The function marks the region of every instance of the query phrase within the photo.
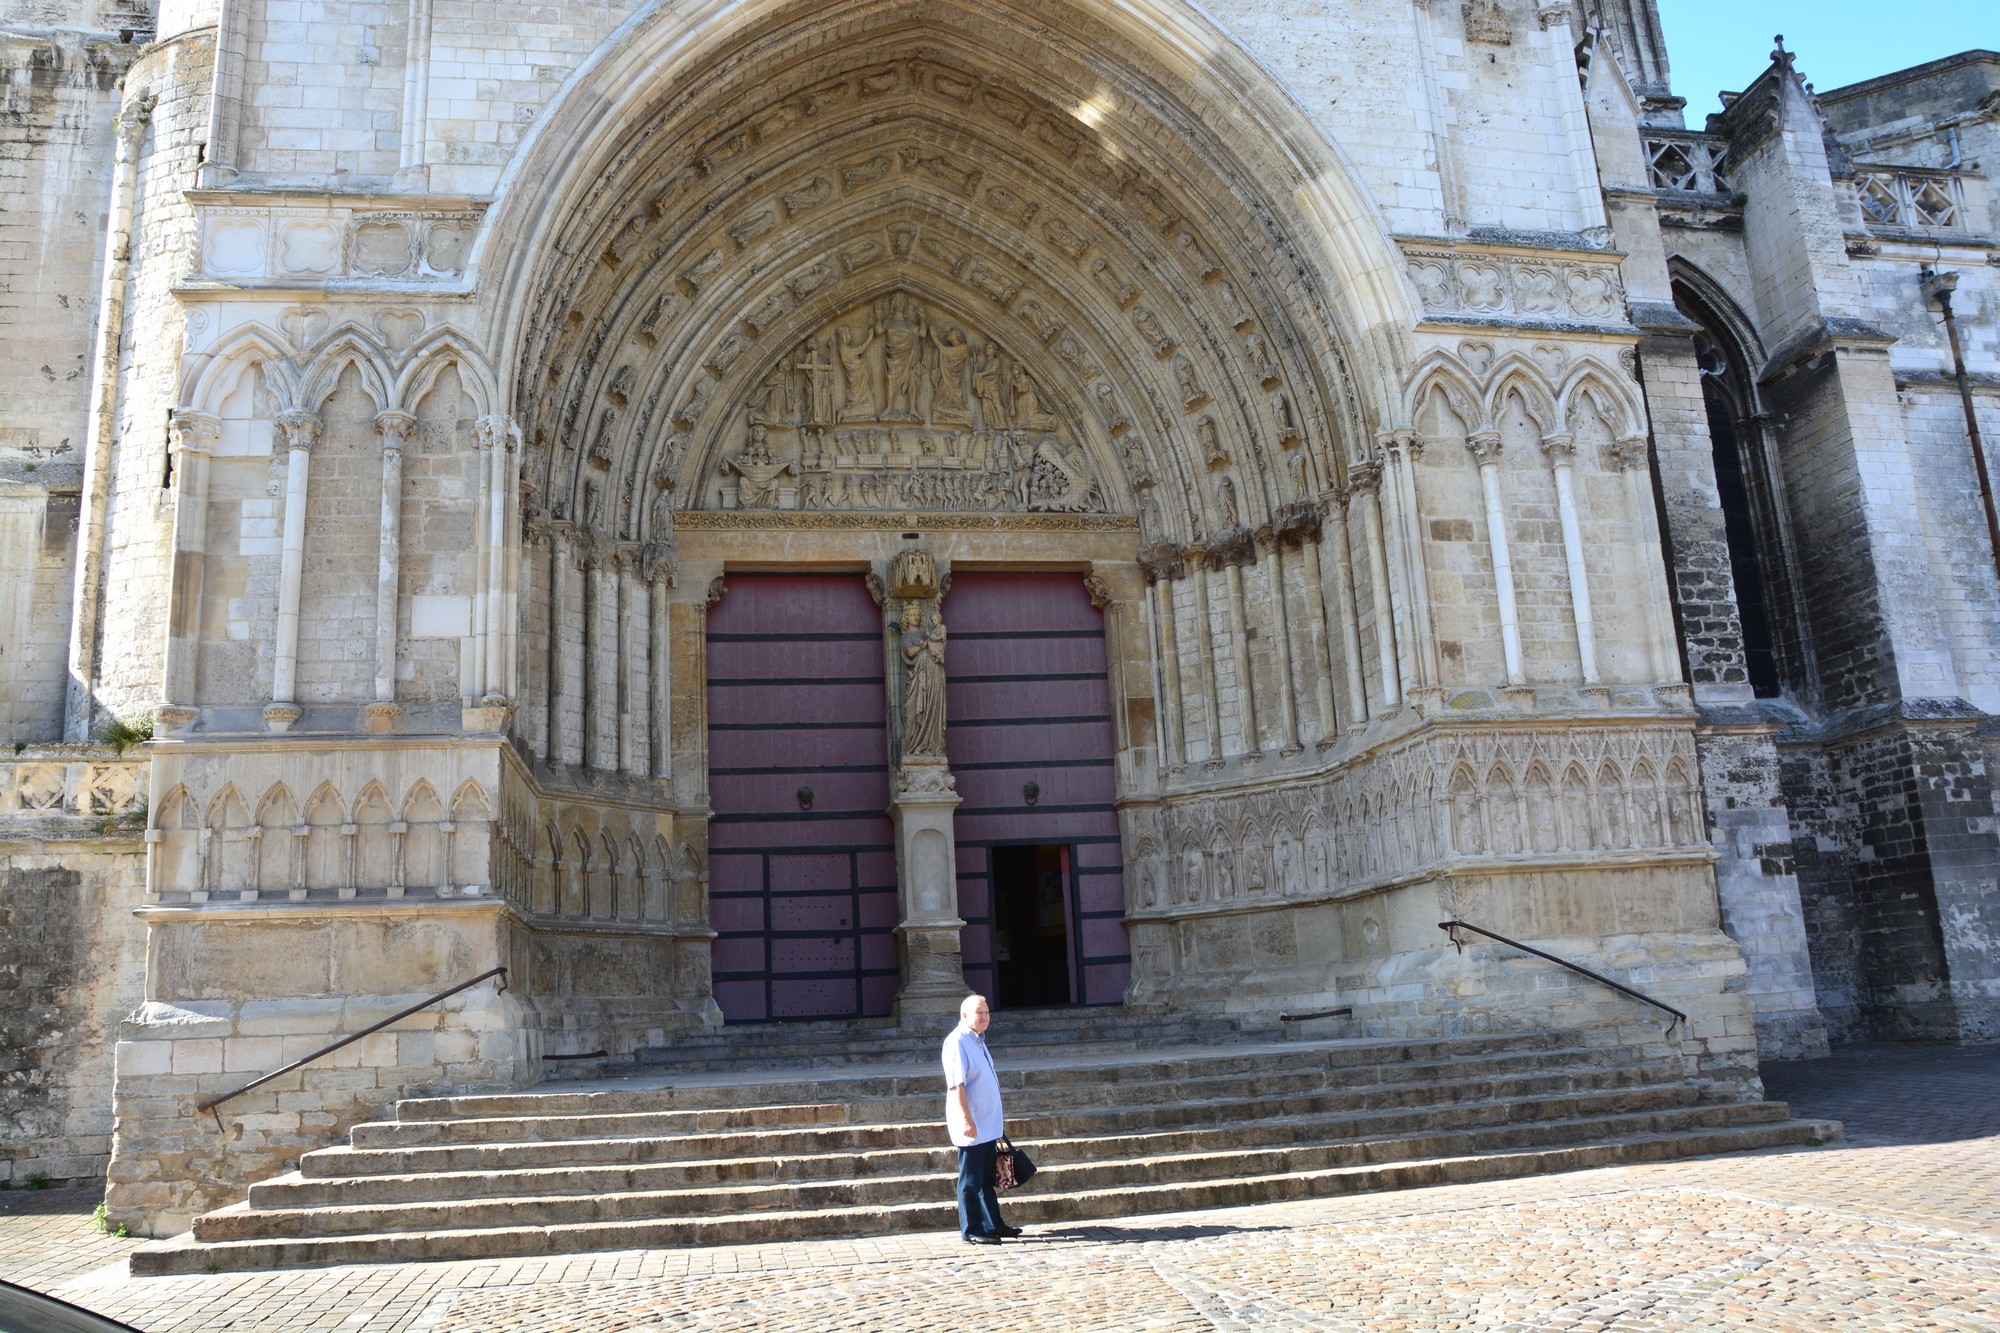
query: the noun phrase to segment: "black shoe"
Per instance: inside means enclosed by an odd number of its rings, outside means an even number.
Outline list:
[[[1003,1225],[996,1228],[992,1234],[1004,1238],[1016,1238],[1023,1234],[1022,1228],[1015,1226]]]
[[[984,1245],[1001,1245],[1001,1239],[998,1235],[979,1233],[973,1233],[962,1236],[965,1243]]]

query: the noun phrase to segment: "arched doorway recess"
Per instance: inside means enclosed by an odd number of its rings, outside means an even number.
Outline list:
[[[1166,774],[1271,750],[1296,756],[1336,730],[1331,657],[1362,635],[1327,612],[1358,598],[1319,594],[1320,505],[1366,452],[1397,374],[1384,330],[1408,328],[1399,263],[1358,195],[1332,220],[1344,179],[1331,152],[1262,72],[1209,31],[1201,60],[1166,45],[1206,23],[1133,41],[1135,8],[853,6],[757,9],[720,39],[712,30],[630,88],[597,84],[618,114],[575,89],[551,117],[584,131],[558,170],[551,126],[510,183],[479,259],[511,364],[529,552],[522,564],[519,740],[554,775],[611,769],[653,781],[686,866],[699,866],[708,800],[700,692],[701,598],[725,596],[727,571],[881,570],[905,533],[966,532],[940,562],[1087,571],[1129,584],[1111,655],[1125,773]],[[1234,712],[1216,702],[1227,692],[1264,699]],[[535,180],[549,186],[539,217],[524,198]],[[1256,599],[1273,622],[1257,642]]]

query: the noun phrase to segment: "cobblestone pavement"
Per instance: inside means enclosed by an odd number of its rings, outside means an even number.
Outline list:
[[[153,1330],[336,1330],[480,1333],[485,1330],[943,1330],[992,1326],[1018,1330],[1521,1330],[2000,1331],[2000,1049],[1860,1047],[1815,1064],[1766,1067],[1766,1084],[1803,1114],[1847,1119],[1848,1140],[1820,1148],[1608,1169],[1538,1179],[1045,1228],[1003,1248],[972,1250],[951,1234],[562,1257],[131,1280],[118,1259],[131,1243],[98,1235],[87,1220],[92,1197],[72,1192],[0,1196],[0,1273]]]

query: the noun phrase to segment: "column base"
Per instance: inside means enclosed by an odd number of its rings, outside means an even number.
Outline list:
[[[963,977],[959,935],[963,921],[931,925],[898,927],[904,981],[894,1000],[894,1012],[899,1022],[919,1016],[954,1014],[970,991]]]

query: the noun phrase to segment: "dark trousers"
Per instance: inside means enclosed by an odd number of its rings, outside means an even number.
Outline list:
[[[994,1182],[997,1144],[998,1139],[958,1149],[959,1170],[957,1184],[958,1216],[961,1235],[995,1234],[1002,1225]]]

